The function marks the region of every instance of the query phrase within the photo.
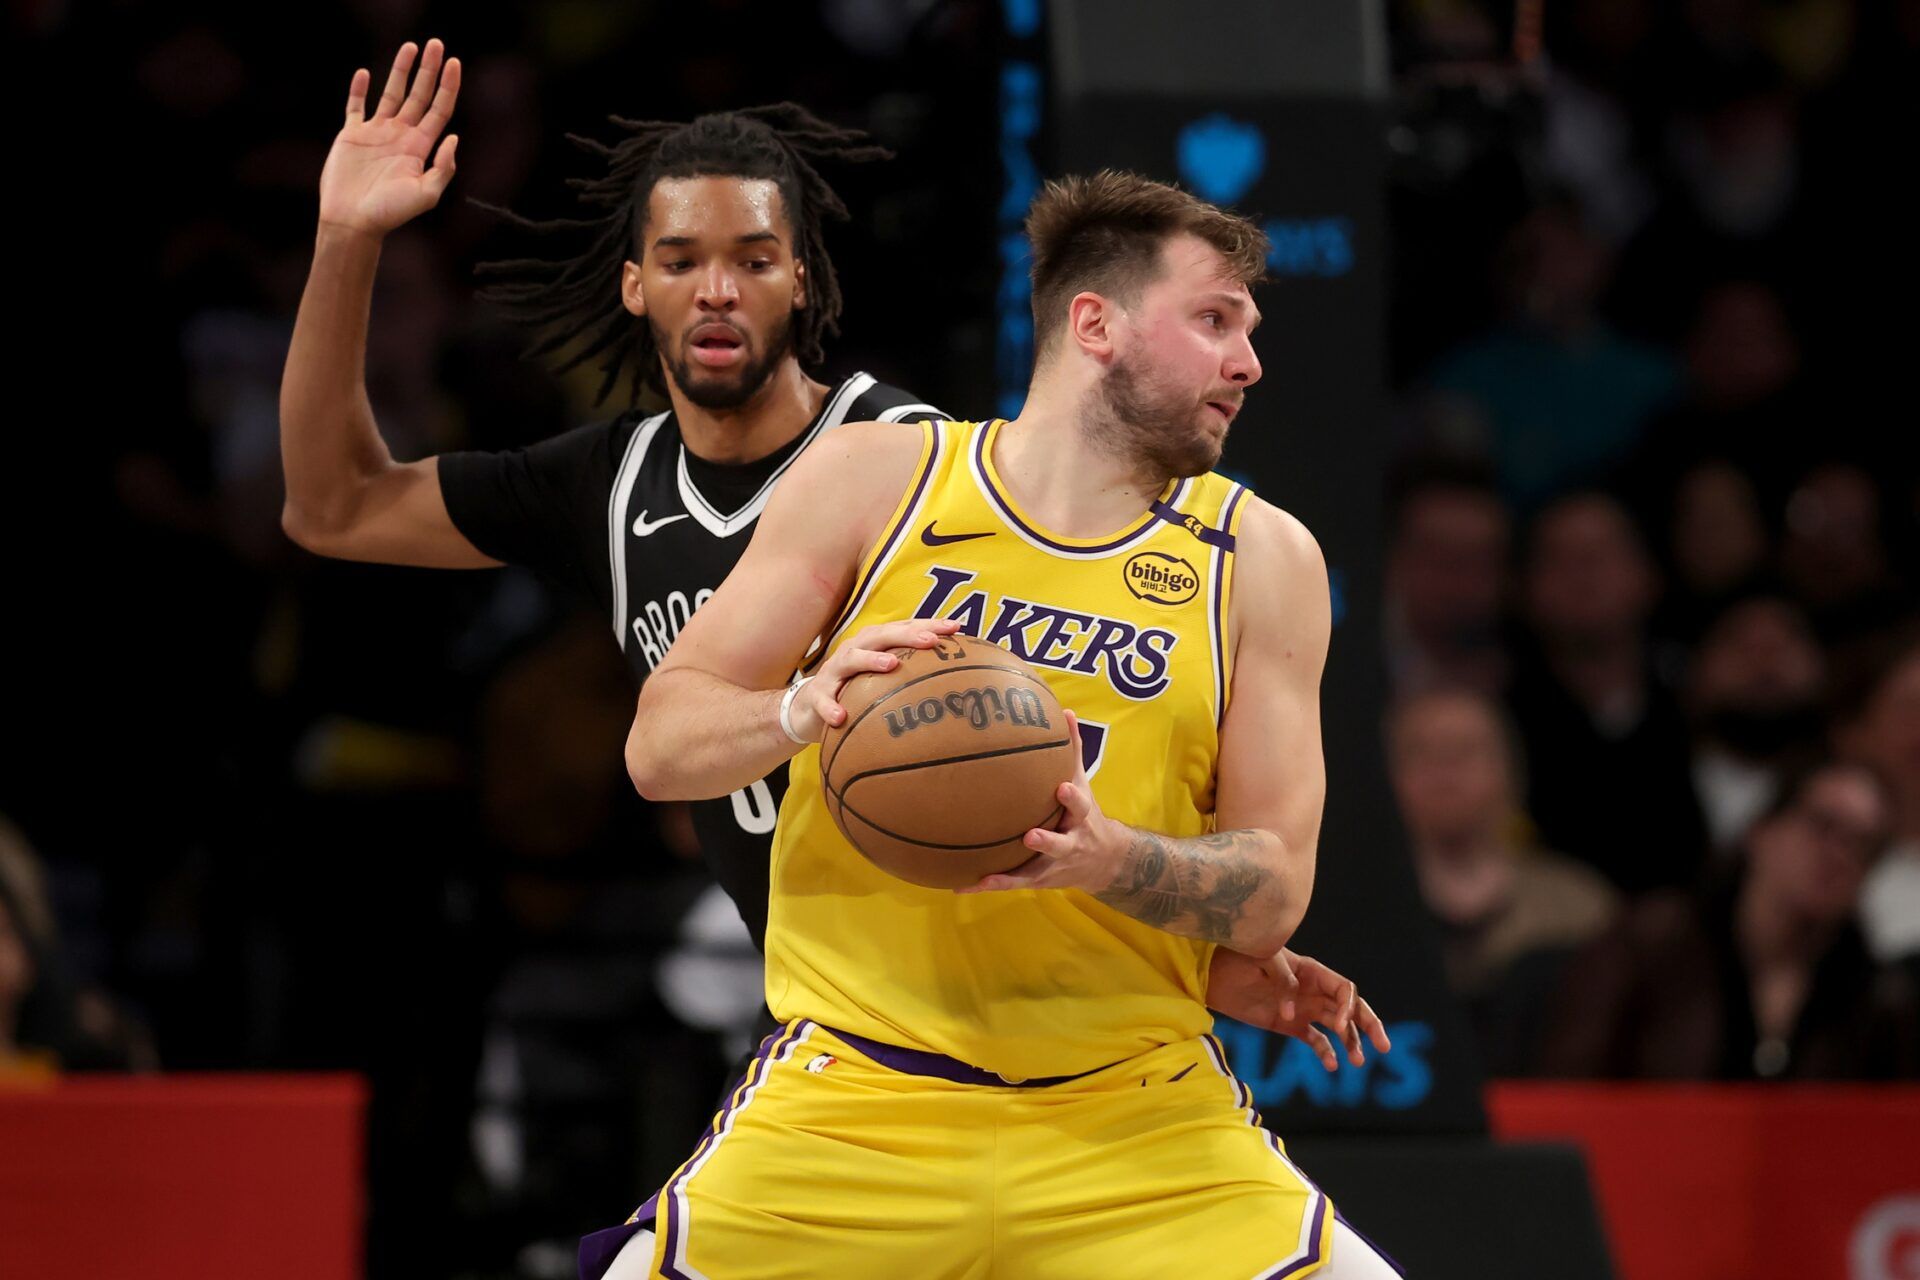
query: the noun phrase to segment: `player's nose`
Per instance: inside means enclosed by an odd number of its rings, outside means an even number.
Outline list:
[[[695,299],[701,306],[716,309],[730,309],[738,302],[739,292],[732,272],[723,266],[717,264],[706,269],[701,273]]]
[[[1230,348],[1222,369],[1227,380],[1241,387],[1248,387],[1259,381],[1264,371],[1248,337],[1243,335]]]

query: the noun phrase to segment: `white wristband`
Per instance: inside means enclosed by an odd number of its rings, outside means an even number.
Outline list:
[[[793,701],[800,690],[812,677],[803,677],[788,687],[780,702],[779,715],[780,727],[790,740],[802,746],[811,745],[811,740],[803,737],[795,731],[790,719],[790,714]]]

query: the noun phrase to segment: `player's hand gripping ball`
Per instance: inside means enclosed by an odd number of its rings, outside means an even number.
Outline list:
[[[921,886],[952,889],[974,885],[985,876],[1020,865],[1034,855],[1022,840],[1030,828],[1055,826],[1063,814],[1055,792],[1075,774],[1074,747],[1064,711],[1043,678],[1026,662],[1001,647],[956,633],[926,648],[893,648],[900,662],[892,670],[862,673],[845,682],[837,698],[847,714],[840,725],[827,724],[821,746],[822,779],[829,811],[846,838],[880,869]]]

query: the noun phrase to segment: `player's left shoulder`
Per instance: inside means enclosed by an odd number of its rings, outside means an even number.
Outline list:
[[[1289,512],[1249,492],[1236,531],[1236,574],[1276,575],[1317,579],[1323,586],[1326,580],[1325,558],[1317,540],[1303,522]]]
[[[1250,494],[1237,528],[1231,611],[1236,642],[1253,630],[1304,641],[1320,637],[1316,647],[1324,647],[1324,638],[1331,625],[1329,577],[1325,557],[1316,538],[1301,520],[1280,507]]]
[[[861,372],[853,375],[841,385],[853,394],[843,420],[847,422],[917,422],[948,419],[950,415],[908,390],[878,380],[868,373]]]

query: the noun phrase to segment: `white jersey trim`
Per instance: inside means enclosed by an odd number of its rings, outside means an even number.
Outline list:
[[[759,491],[743,506],[729,514],[720,513],[697,488],[689,471],[685,446],[681,445],[677,469],[678,489],[687,510],[707,531],[717,537],[725,538],[751,526],[763,510],[777,481],[822,431],[840,425],[856,399],[877,384],[875,378],[863,372],[849,377],[830,395],[821,413],[798,447],[768,478]]]
[[[623,654],[627,646],[627,593],[626,548],[627,544],[626,513],[633,488],[651,442],[669,415],[661,413],[643,421],[635,430],[619,465],[610,497],[608,515],[610,571],[612,580],[613,627]]]
[[[1208,623],[1214,682],[1213,693],[1216,727],[1222,726],[1229,691],[1228,674],[1228,644],[1226,607],[1230,605],[1224,584],[1230,551],[1217,543],[1212,549],[1209,591]],[[1234,482],[1221,503],[1217,518],[1221,532],[1229,534],[1238,503],[1249,492],[1245,486]]]
[[[927,403],[912,403],[892,407],[879,414],[875,420],[883,422],[896,423],[902,421],[908,414],[919,413],[931,414],[936,418],[944,420],[947,415],[937,407]]]

